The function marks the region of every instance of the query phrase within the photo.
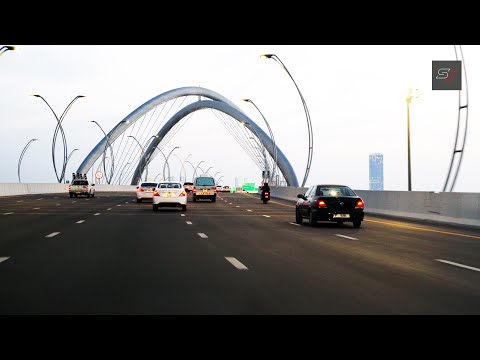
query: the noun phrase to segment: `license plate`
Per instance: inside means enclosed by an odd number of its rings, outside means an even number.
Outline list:
[[[208,190],[204,189],[202,192],[202,194],[208,194]]]
[[[165,192],[164,197],[172,197],[173,195],[173,193],[166,193]]]
[[[333,218],[350,218],[350,214],[335,214],[334,213]]]
[[[153,192],[153,190],[147,190],[144,192]]]

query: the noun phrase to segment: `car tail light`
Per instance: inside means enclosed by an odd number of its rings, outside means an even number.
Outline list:
[[[88,189],[88,185],[86,185],[82,187],[86,188],[84,189]]]
[[[69,184],[68,189],[70,192],[71,187]]]
[[[182,197],[182,196],[186,196],[186,192],[184,191],[182,191],[179,196]]]
[[[327,206],[323,200],[318,200],[317,203],[318,207],[322,208],[326,208]]]
[[[362,209],[364,208],[364,204],[363,200],[358,200],[358,201],[355,208],[358,209]]]
[[[159,191],[154,191],[153,194],[153,196],[160,196],[158,192]]]
[[[192,191],[195,192],[196,192],[196,186],[195,188],[194,186]]]
[[[265,192],[265,196],[268,196],[269,194],[269,192]]]
[[[143,188],[139,187],[141,188],[138,188],[138,192],[144,192]]]
[[[217,193],[218,191],[219,190],[215,188],[214,191],[215,192]]]

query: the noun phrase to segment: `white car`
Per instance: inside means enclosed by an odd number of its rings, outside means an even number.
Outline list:
[[[187,194],[181,183],[175,182],[159,182],[153,193],[153,211],[158,211],[158,207],[181,207],[182,212],[187,210]]]
[[[149,182],[141,182],[137,188],[136,195],[137,199],[137,203],[141,203],[143,199],[152,199],[153,197],[153,193],[157,185],[157,183]]]

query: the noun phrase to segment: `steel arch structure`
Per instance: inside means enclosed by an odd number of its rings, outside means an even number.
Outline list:
[[[149,145],[139,162],[132,178],[131,185],[136,185],[140,179],[145,167],[152,159],[155,151],[158,145],[171,129],[181,120],[188,115],[196,111],[204,109],[211,109],[220,111],[240,122],[245,124],[246,127],[252,129],[252,133],[256,135],[272,157],[274,156],[274,151],[271,139],[256,123],[245,114],[237,108],[225,102],[213,100],[198,101],[186,106],[180,110],[169,119],[160,130],[157,135]],[[276,146],[278,161],[278,166],[284,176],[288,186],[293,186],[298,187],[298,181],[294,171],[290,163],[278,146]]]
[[[201,103],[201,107],[196,107],[192,104],[178,111],[162,128],[159,133],[163,133],[163,138],[176,123],[190,113],[205,108],[209,108],[218,110],[232,117],[238,121],[246,124],[265,146],[270,155],[273,156],[272,141],[264,131],[251,119],[246,115],[230,100],[218,93],[208,89],[200,87],[182,87],[165,92],[151,99],[133,111],[110,130],[106,137],[105,135],[86,157],[77,169],[77,173],[86,173],[103,154],[108,138],[111,145],[120,136],[134,123],[144,115],[162,103],[184,96],[197,96],[212,99],[209,101],[199,101],[193,104]],[[294,171],[289,161],[277,146],[277,157],[280,156],[279,167],[283,174],[286,181],[289,186],[298,186],[298,182]],[[156,147],[160,142],[161,138],[157,138],[151,142],[146,153],[147,161],[143,164],[147,164],[151,159]],[[132,180],[132,184],[136,184],[138,170],[140,170],[138,165]],[[169,126],[168,131],[162,132]],[[185,113],[187,107],[189,112]],[[256,131],[259,135],[255,134]]]

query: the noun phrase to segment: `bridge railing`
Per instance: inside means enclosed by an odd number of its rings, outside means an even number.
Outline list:
[[[69,184],[49,183],[0,183],[0,196],[11,196],[18,195],[37,194],[60,193],[68,193],[68,188]],[[99,184],[95,186],[95,191],[114,191],[128,191],[134,193],[137,187],[130,185],[113,185]]]

